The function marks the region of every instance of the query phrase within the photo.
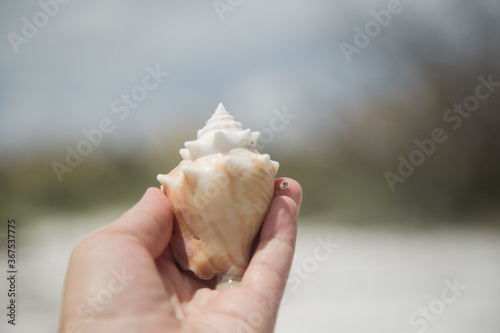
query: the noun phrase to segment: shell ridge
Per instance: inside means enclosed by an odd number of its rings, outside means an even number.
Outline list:
[[[198,131],[197,139],[185,142],[184,147],[179,152],[183,159],[176,168],[166,175],[157,175],[163,189],[174,209],[175,217],[171,245],[174,257],[183,269],[192,270],[200,279],[210,279],[217,274],[219,280],[230,279],[241,280],[250,260],[251,248],[270,206],[274,193],[274,181],[279,164],[271,159],[268,154],[261,154],[255,148],[261,132],[246,129],[230,115],[221,103],[202,129]]]

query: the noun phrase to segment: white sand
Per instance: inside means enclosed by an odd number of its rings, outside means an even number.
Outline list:
[[[500,232],[483,229],[452,229],[444,227],[430,231],[410,231],[387,227],[366,227],[348,228],[344,226],[322,226],[306,227],[311,221],[301,220],[297,249],[290,281],[280,312],[276,332],[395,333],[412,332],[500,333]],[[78,240],[120,215],[120,211],[114,210],[90,216],[59,215],[40,219],[26,233],[24,243],[18,243],[18,309],[16,328],[6,324],[6,316],[2,314],[1,332],[57,332],[61,295],[67,261],[71,250]],[[465,291],[448,292],[445,280],[467,286]],[[330,238],[338,247],[332,247],[331,254],[320,248],[319,236],[325,243]],[[6,300],[6,281],[2,279],[0,300]],[[419,315],[418,310],[430,307],[428,320]],[[414,321],[412,326],[408,318],[414,313]],[[4,240],[2,240],[2,256],[4,259]],[[447,302],[440,299],[443,292]]]

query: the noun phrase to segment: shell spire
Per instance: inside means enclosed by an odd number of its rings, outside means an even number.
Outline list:
[[[214,113],[203,128],[198,131],[197,136],[197,140],[185,142],[185,149],[181,149],[180,153],[184,160],[195,160],[202,157],[212,155],[218,153],[223,153],[228,152],[234,149],[243,148],[255,151],[255,148],[260,132],[253,132],[249,129],[244,130],[241,123],[236,121],[229,113],[221,102]]]
[[[218,130],[233,131],[243,130],[241,123],[235,121],[233,115],[232,117],[221,102],[218,106],[214,113],[211,117],[206,123],[205,127],[199,130],[197,134],[197,138],[199,139],[203,136]]]

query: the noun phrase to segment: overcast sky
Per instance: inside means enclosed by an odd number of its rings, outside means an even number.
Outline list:
[[[383,88],[382,78],[387,75],[387,60],[397,63],[397,57],[391,59],[384,50],[384,40],[403,25],[405,20],[419,13],[426,13],[428,18],[436,18],[447,6],[426,5],[429,1],[401,1],[401,9],[360,54],[353,54],[349,64],[339,45],[344,42],[354,45],[354,27],[362,27],[373,18],[369,12],[385,9],[390,1],[267,0],[248,0],[216,9],[212,1],[122,1],[73,0],[65,4],[47,6],[53,17],[44,13],[39,1],[20,1],[0,1],[0,153],[26,153],[33,149],[61,149],[84,138],[81,130],[95,128],[103,118],[110,118],[116,128],[106,136],[107,143],[119,146],[123,143],[141,145],[157,140],[159,133],[203,124],[220,102],[245,126],[256,130],[269,126],[273,108],[284,109],[297,116],[280,135],[283,140],[297,140],[302,136],[315,137],[311,133],[325,133],[334,128],[335,113],[362,100],[366,87],[375,84]],[[148,68],[170,73],[157,85],[148,80],[155,88],[147,92],[147,96],[127,113],[112,111],[125,103],[111,105],[124,94],[140,93]],[[390,89],[397,89],[395,82],[408,82],[419,78],[411,66],[401,66],[397,76],[390,80]],[[35,32],[27,26],[26,21],[40,25]],[[42,0],[43,4],[56,0]]]

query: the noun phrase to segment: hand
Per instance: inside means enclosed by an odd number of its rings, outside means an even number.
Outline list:
[[[94,233],[80,242],[72,253],[67,272],[63,300],[60,333],[94,332],[204,332],[269,332],[273,331],[279,307],[291,266],[296,242],[297,220],[302,194],[300,186],[295,180],[287,179],[289,186],[284,191],[277,188],[285,179],[276,180],[274,200],[264,221],[255,252],[239,286],[222,290],[214,290],[214,280],[204,281],[197,278],[192,273],[179,270],[168,246],[173,227],[173,210],[167,198],[158,188],[149,188],[139,202],[111,225]]]

